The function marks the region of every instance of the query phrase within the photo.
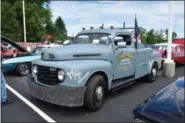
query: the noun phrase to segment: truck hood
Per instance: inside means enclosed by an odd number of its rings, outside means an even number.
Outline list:
[[[74,60],[78,59],[80,60],[95,59],[109,60],[110,58],[109,54],[110,56],[111,49],[109,45],[104,45],[86,44],[70,44],[72,45],[57,46],[59,47],[49,48],[48,50],[48,48],[41,53],[42,57],[42,60],[52,61],[69,60]]]

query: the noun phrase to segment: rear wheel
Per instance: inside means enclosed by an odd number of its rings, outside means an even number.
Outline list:
[[[30,64],[28,63],[21,63],[17,65],[16,70],[16,71],[19,75],[24,76],[28,75],[30,72]]]
[[[150,83],[155,81],[156,79],[157,74],[158,72],[158,68],[157,63],[153,63],[151,70],[151,71],[146,77],[146,81]]]
[[[88,82],[86,91],[84,101],[84,106],[88,109],[92,111],[96,111],[102,107],[104,101],[105,93],[105,80],[103,76],[99,75],[94,75]]]

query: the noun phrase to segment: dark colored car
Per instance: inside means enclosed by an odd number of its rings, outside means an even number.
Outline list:
[[[134,122],[137,123],[162,123],[166,122],[179,123],[184,123],[184,77],[183,77],[179,79],[160,91],[159,92],[148,99],[141,104],[140,104],[133,110],[134,118]]]

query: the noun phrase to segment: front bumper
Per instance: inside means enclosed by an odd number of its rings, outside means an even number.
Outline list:
[[[30,74],[27,81],[28,87],[28,91],[32,96],[36,98],[53,104],[65,106],[70,107],[82,106],[84,102],[84,96],[86,88],[87,87],[71,87],[59,85],[45,86],[38,83],[35,80]]]

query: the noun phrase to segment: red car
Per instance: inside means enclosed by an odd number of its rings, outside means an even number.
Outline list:
[[[10,44],[7,43],[2,40],[1,43],[1,56],[4,58],[12,57],[16,54],[18,54],[27,53],[26,49],[23,53],[23,51],[20,51]]]
[[[184,45],[178,44],[172,44],[172,61],[173,59],[176,63],[180,64],[184,64]],[[155,49],[153,50],[160,52],[163,59],[163,62],[167,57],[167,43],[159,43],[161,44],[157,44],[153,45],[155,46]]]

